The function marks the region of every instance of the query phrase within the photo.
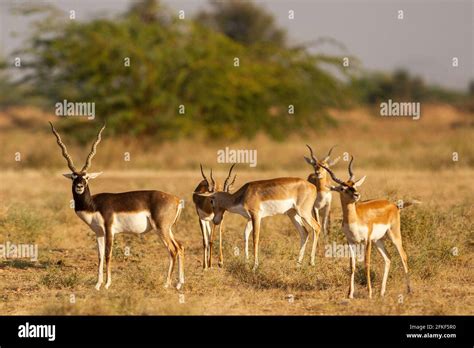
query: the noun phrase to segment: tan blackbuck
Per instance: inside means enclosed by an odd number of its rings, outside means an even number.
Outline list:
[[[172,231],[184,206],[184,201],[173,195],[158,191],[137,191],[118,193],[103,193],[91,195],[89,187],[89,180],[96,178],[100,173],[88,173],[91,162],[96,153],[97,146],[100,142],[105,125],[99,131],[85,164],[81,170],[77,170],[66,148],[54,126],[50,122],[51,128],[71,172],[63,175],[72,180],[72,191],[74,202],[74,208],[77,215],[82,220],[95,232],[97,240],[99,261],[98,270],[98,280],[95,288],[99,290],[103,282],[104,256],[106,264],[106,289],[111,286],[111,262],[114,236],[119,233],[126,233],[141,234],[153,230],[158,234],[169,253],[169,266],[165,286],[171,286],[171,276],[177,259],[179,276],[177,286],[178,290],[184,283],[184,248],[175,238]]]
[[[329,168],[336,164],[339,161],[340,157],[330,160],[331,154],[335,146],[331,147],[327,155],[321,160],[316,157],[312,149],[308,144],[307,146],[310,152],[310,157],[304,157],[307,163],[313,167],[314,173],[310,174],[307,180],[316,186],[317,190],[317,196],[314,207],[314,211],[317,219],[320,223],[322,227],[323,234],[326,238],[329,233],[329,228],[330,214],[332,199],[332,193],[328,187],[330,180],[326,172],[321,165],[323,165]]]
[[[214,214],[210,199],[210,197],[204,197],[199,194],[212,193],[221,191],[221,186],[213,179],[212,168],[210,171],[210,181],[206,176],[201,165],[200,164],[201,174],[203,179],[194,190],[193,199],[198,217],[203,239],[203,268],[206,269],[212,267],[212,253],[213,241],[216,227],[219,229],[219,259],[218,263],[219,267],[222,267],[224,262],[222,248],[222,226],[223,222],[222,219],[218,225],[213,223]],[[230,169],[227,178],[225,179],[222,191],[229,192],[236,179],[235,175],[232,181],[230,179],[235,163]]]
[[[410,293],[410,285],[408,271],[407,255],[402,245],[402,239],[400,227],[400,210],[402,207],[395,204],[384,199],[370,200],[359,202],[361,195],[358,189],[367,177],[365,176],[356,181],[352,170],[353,156],[348,167],[349,179],[345,181],[338,179],[334,173],[328,167],[321,165],[331,176],[338,186],[331,186],[330,189],[339,193],[343,214],[342,227],[349,244],[350,256],[351,278],[349,292],[349,298],[353,298],[354,294],[354,280],[356,265],[355,244],[365,242],[365,260],[367,283],[369,298],[372,298],[372,291],[370,275],[371,257],[371,251],[372,243],[374,243],[384,260],[385,264],[381,290],[381,296],[385,295],[387,280],[391,262],[382,239],[387,233],[400,255],[405,273],[406,279],[407,292]],[[403,208],[420,202],[417,201],[404,202]]]
[[[298,260],[298,264],[302,263],[305,249],[309,235],[308,229],[313,231],[317,242],[320,231],[320,225],[313,216],[313,207],[317,192],[316,187],[307,181],[299,178],[284,177],[274,179],[248,182],[234,193],[224,192],[203,193],[198,195],[209,197],[214,213],[213,222],[218,225],[221,221],[225,211],[243,216],[248,220],[246,232],[251,230],[253,235],[254,257],[254,271],[258,268],[259,262],[258,254],[261,219],[279,214],[286,214],[290,219],[300,234],[301,239]],[[247,227],[251,224],[251,229]]]

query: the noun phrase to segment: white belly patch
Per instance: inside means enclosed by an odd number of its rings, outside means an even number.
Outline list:
[[[113,214],[112,231],[113,234],[122,233],[134,233],[139,234],[147,232],[153,229],[150,220],[150,212],[136,212],[132,213],[122,212]]]
[[[344,224],[343,227],[344,232],[347,238],[351,241],[359,243],[359,242],[367,240],[368,232],[368,225],[362,225],[355,223],[351,224]],[[390,226],[389,224],[374,224],[373,229],[371,235],[371,240],[376,241],[382,238],[388,230]]]
[[[288,199],[284,200],[272,200],[262,201],[260,204],[260,211],[261,217],[273,216],[279,214],[284,214],[295,207],[295,204],[293,199]]]
[[[386,224],[374,224],[371,236],[371,240],[376,241],[382,238],[390,227],[390,225]]]

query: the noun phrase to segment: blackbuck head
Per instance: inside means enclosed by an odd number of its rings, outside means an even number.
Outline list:
[[[306,157],[307,156],[304,157],[307,163],[311,165],[314,169],[316,176],[320,179],[322,179],[326,177],[326,172],[327,171],[323,170],[323,166],[328,168],[333,166],[339,161],[340,157],[334,158],[336,159],[330,160],[331,153],[336,146],[336,145],[330,148],[327,155],[321,160],[320,160],[315,156],[313,151],[311,147],[308,145],[306,145],[308,148],[310,152],[310,158]]]
[[[213,176],[212,167],[210,170],[210,178],[211,180],[208,179],[204,173],[203,169],[202,164],[200,164],[200,168],[202,177],[203,177],[203,181],[201,182],[203,185],[203,189],[205,189],[205,192],[194,192],[197,193],[212,193],[220,191],[229,192],[235,182],[236,178],[236,174],[233,179],[234,180],[230,181],[230,177],[235,164],[233,164],[229,170],[228,176],[227,177],[224,182],[224,184],[222,189],[221,191],[221,186],[214,180]]]
[[[333,181],[340,185],[336,186],[329,186],[330,190],[335,191],[340,193],[342,199],[348,203],[352,203],[356,202],[360,200],[361,195],[357,188],[361,186],[365,180],[366,176],[363,177],[358,180],[355,180],[355,176],[353,172],[352,165],[354,159],[352,155],[348,168],[349,178],[346,182],[336,177],[332,170],[325,166],[321,165],[330,175]]]
[[[230,168],[227,176],[224,182],[223,190],[215,189],[215,181],[213,180],[211,175],[212,182],[210,184],[205,176],[202,170],[202,165],[201,168],[201,172],[204,178],[213,189],[208,192],[204,193],[198,192],[193,192],[197,195],[203,197],[208,197],[214,213],[213,222],[215,225],[219,225],[222,221],[225,210],[225,200],[229,197],[231,189],[236,179],[236,174],[231,181],[232,171],[236,164],[234,163]]]
[[[52,132],[56,136],[57,142],[60,147],[63,155],[71,172],[62,175],[72,180],[73,191],[77,194],[81,195],[85,192],[88,185],[88,181],[95,178],[99,176],[103,172],[92,173],[88,173],[92,160],[96,153],[97,147],[101,140],[101,134],[105,128],[105,124],[100,130],[97,135],[96,139],[92,146],[89,154],[84,165],[81,170],[77,170],[70,155],[68,154],[67,149],[64,143],[63,143],[59,134],[56,130],[51,122],[50,123]]]
[[[198,187],[199,192],[204,193],[206,192],[211,193],[215,192],[220,189],[220,185],[216,183],[216,182],[213,177],[212,167],[210,170],[210,176],[211,180],[208,179],[204,173],[203,168],[201,163],[200,165],[201,174],[203,179]]]

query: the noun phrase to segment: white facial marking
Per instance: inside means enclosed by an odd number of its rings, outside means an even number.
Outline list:
[[[81,184],[79,184],[75,186],[75,192],[78,194],[83,194],[85,190],[85,185]]]

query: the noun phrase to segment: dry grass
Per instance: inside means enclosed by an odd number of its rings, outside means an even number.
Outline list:
[[[474,280],[473,267],[474,251],[472,185],[474,152],[469,140],[474,134],[469,126],[472,115],[458,114],[450,107],[433,107],[424,110],[421,121],[379,119],[369,115],[367,109],[334,114],[337,119],[351,125],[317,134],[310,139],[296,137],[285,143],[273,143],[262,137],[252,141],[233,144],[195,144],[188,140],[175,144],[154,145],[150,149],[134,140],[105,140],[99,151],[92,168],[106,173],[91,184],[92,192],[116,192],[138,189],[157,189],[173,193],[185,199],[187,204],[179,222],[176,234],[186,247],[186,283],[182,292],[162,288],[168,259],[164,248],[153,233],[141,237],[118,235],[114,248],[113,284],[110,290],[95,291],[97,255],[94,234],[75,215],[69,205],[71,198],[70,183],[59,175],[65,167],[56,145],[47,130],[22,124],[22,129],[7,123],[0,125],[1,134],[7,141],[0,151],[0,162],[5,170],[0,173],[0,243],[36,243],[39,247],[39,261],[0,260],[0,314],[285,314],[296,315],[381,314],[472,314],[474,310]],[[393,260],[386,297],[368,300],[364,283],[363,264],[359,263],[355,300],[349,301],[345,298],[349,282],[348,259],[324,257],[323,248],[327,243],[345,243],[340,227],[341,212],[338,198],[334,196],[331,236],[320,244],[316,267],[309,266],[308,249],[303,268],[296,267],[299,237],[287,218],[280,216],[264,220],[261,236],[261,265],[255,274],[243,260],[243,218],[227,215],[224,236],[225,266],[202,271],[202,243],[196,215],[190,195],[200,178],[197,163],[211,164],[216,162],[215,150],[224,146],[258,149],[258,168],[250,169],[243,164],[238,167],[238,185],[250,180],[288,175],[306,177],[309,172],[302,159],[306,140],[323,152],[334,143],[339,143],[339,152],[349,150],[357,155],[356,174],[368,176],[362,190],[364,198],[388,197],[392,200],[414,198],[424,201],[421,206],[407,208],[402,214],[402,232],[410,264],[414,294],[406,296],[403,273],[399,257],[390,242],[386,243]],[[382,258],[374,250],[373,285],[379,291],[383,267]],[[86,153],[71,145],[71,151],[79,163]],[[12,154],[17,151],[22,151],[25,160],[14,163]],[[228,165],[214,165],[221,179]],[[460,152],[460,161],[454,164],[450,158],[453,151]],[[131,151],[132,162],[122,161],[124,151]],[[343,162],[336,167],[336,173],[346,173]],[[128,245],[132,254],[128,256],[123,252]],[[348,133],[357,139],[350,143]],[[75,296],[75,303],[70,303],[71,295]]]
[[[164,173],[158,172],[132,176],[121,173],[109,173],[92,184],[92,191],[118,191],[122,188],[157,188],[174,193],[186,199],[188,204],[179,222],[177,236],[186,246],[186,285],[182,292],[163,288],[167,257],[164,248],[153,233],[140,237],[121,235],[116,239],[113,267],[114,282],[111,289],[98,292],[94,289],[96,278],[96,251],[93,233],[75,215],[69,207],[70,184],[59,176],[31,170],[18,176],[15,172],[2,173],[2,200],[0,220],[0,240],[15,243],[37,243],[39,247],[39,262],[19,261],[3,261],[0,267],[0,313],[5,314],[470,314],[474,311],[472,262],[473,258],[472,189],[467,185],[462,190],[457,182],[468,182],[474,173],[473,169],[456,171],[456,182],[452,181],[453,173],[449,171],[437,172],[437,178],[448,185],[440,191],[438,182],[425,180],[432,173],[420,171],[406,173],[401,171],[388,173],[359,169],[368,174],[367,188],[363,192],[365,197],[417,198],[425,202],[422,206],[407,208],[402,215],[404,239],[410,262],[414,294],[406,297],[401,264],[394,248],[388,248],[393,260],[386,297],[367,300],[361,262],[355,301],[345,300],[348,281],[348,259],[324,257],[323,245],[334,242],[345,243],[340,228],[340,204],[335,198],[332,228],[330,240],[321,243],[316,267],[308,266],[308,257],[303,268],[295,267],[298,244],[297,233],[286,217],[281,216],[264,220],[262,236],[260,269],[254,274],[242,258],[244,221],[240,217],[227,215],[224,236],[225,268],[201,271],[201,238],[190,195],[199,177],[193,172]],[[374,252],[374,287],[379,290],[383,265],[380,256]],[[240,173],[239,182],[255,179],[255,174]],[[264,172],[257,177],[272,177],[274,173]],[[69,303],[71,293],[76,297],[76,304]],[[130,247],[130,257],[123,254],[126,246]],[[293,172],[292,175],[304,176],[304,172]],[[458,256],[453,255],[453,247],[458,248]],[[184,295],[184,303],[180,303],[180,294]],[[453,198],[452,191],[458,191],[458,196]],[[237,247],[240,255],[234,255]],[[28,193],[29,200],[22,198]],[[399,303],[401,294],[404,302]]]
[[[105,132],[103,141],[94,161],[96,170],[196,170],[200,163],[217,166],[217,151],[226,147],[234,149],[258,149],[258,161],[257,170],[304,170],[308,168],[302,158],[305,154],[305,144],[312,144],[317,154],[321,156],[326,153],[331,146],[338,144],[338,153],[351,152],[357,159],[357,164],[366,168],[403,169],[435,169],[453,168],[452,153],[457,152],[460,158],[455,167],[474,167],[474,147],[470,146],[474,133],[474,115],[463,113],[450,106],[427,105],[422,107],[422,118],[417,121],[407,118],[389,118],[376,116],[375,111],[365,108],[360,108],[349,111],[332,111],[333,116],[339,124],[338,128],[323,129],[305,136],[292,135],[284,142],[272,141],[262,134],[251,140],[242,140],[231,143],[225,140],[210,142],[194,139],[184,139],[178,142],[155,144],[148,139],[124,137],[113,139]],[[5,169],[44,168],[64,169],[64,161],[51,134],[47,121],[51,120],[58,124],[62,122],[91,122],[75,119],[66,121],[52,115],[48,115],[33,109],[18,110],[14,109],[0,112],[0,119],[6,120],[4,126],[0,121],[0,131],[3,145],[0,149],[0,166]],[[74,143],[70,137],[63,136],[69,151],[78,164],[85,160],[89,146],[82,146]],[[17,163],[14,158],[16,152],[21,153],[22,161]],[[130,161],[124,161],[124,153],[130,153]]]

